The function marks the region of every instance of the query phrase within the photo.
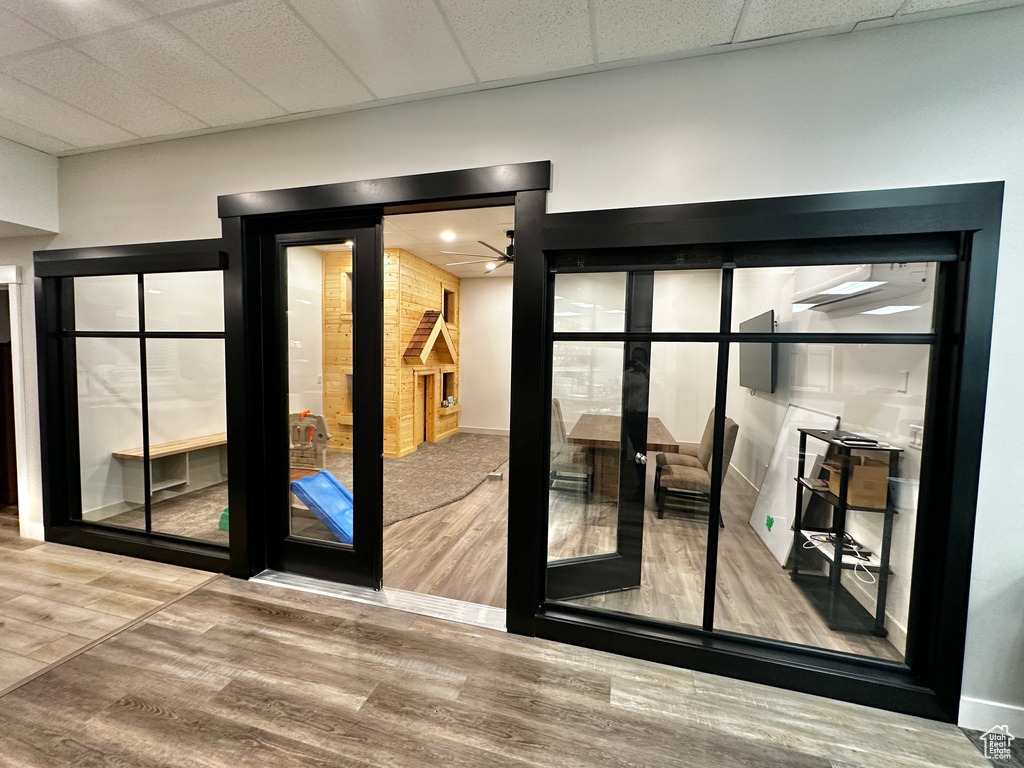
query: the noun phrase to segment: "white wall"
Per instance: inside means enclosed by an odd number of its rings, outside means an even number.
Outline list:
[[[460,283],[459,362],[459,401],[462,406],[460,421],[460,429],[505,432],[509,429],[511,366],[512,277],[481,277],[477,278],[462,278]]]
[[[289,413],[299,413],[308,410],[315,414],[324,415],[323,394],[323,258],[320,251],[313,247],[298,246],[288,248],[287,254],[288,274],[287,278],[289,386]]]
[[[60,164],[61,233],[53,247],[219,236],[215,195],[220,194],[542,159],[555,164],[549,211],[663,204],[1006,179],[1006,192],[977,527],[962,718],[966,725],[985,729],[998,721],[1024,733],[1024,633],[1019,610],[1024,600],[1024,519],[1006,500],[1006,479],[1015,475],[1024,410],[1018,407],[1018,384],[1024,374],[1017,349],[1024,308],[1016,293],[1024,280],[1024,78],[1024,10],[1011,9],[584,76],[305,121],[66,158]],[[28,242],[4,246],[8,262],[28,263]],[[30,412],[35,389],[28,387]]]
[[[0,137],[0,238],[27,235],[41,231],[55,233],[58,229],[58,163],[56,158]]]

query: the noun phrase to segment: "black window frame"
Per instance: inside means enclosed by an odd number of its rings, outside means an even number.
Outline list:
[[[131,245],[37,251],[34,255],[37,345],[42,449],[44,536],[49,541],[217,572],[230,571],[232,547],[151,530],[149,445],[146,355],[146,339],[224,339],[226,359],[233,341],[226,324],[224,332],[146,331],[144,278],[146,274],[215,271],[223,273],[226,287],[228,280],[228,260],[218,238]],[[140,373],[143,419],[145,530],[136,530],[81,520],[81,488],[77,380],[75,347],[77,338],[119,338],[140,340]],[[75,277],[112,276],[136,276],[138,283],[139,326],[135,331],[81,331],[74,328],[74,299],[72,281]],[[226,377],[228,402],[238,392],[230,374]],[[225,289],[225,319],[230,313]]]
[[[928,503],[931,525],[919,528],[916,549],[937,554],[915,558],[910,624],[916,629],[903,666],[759,639],[713,633],[632,617],[603,614],[545,600],[547,521],[547,452],[513,453],[511,464],[510,510],[533,509],[515,545],[520,557],[510,560],[509,579],[518,578],[525,587],[507,621],[512,631],[955,723],[962,681],[970,572],[1003,189],[1001,182],[554,214],[546,216],[541,242],[517,259],[517,278],[526,266],[538,303],[528,335],[515,335],[512,344],[550,351],[553,335],[550,318],[552,268],[571,269],[589,255],[600,252],[605,270],[616,271],[636,262],[667,267],[746,267],[894,261],[893,252],[908,260],[923,260],[941,242],[956,241],[956,262],[940,270],[935,335],[942,340],[930,370],[928,440],[950,439],[930,460],[931,487],[922,487],[922,504]],[[543,354],[531,368],[513,368],[512,422],[519,427],[518,439],[546,447],[550,433],[550,414],[525,425],[516,416],[526,412],[527,398],[550,403],[550,354]],[[733,341],[778,341],[782,338],[731,335]],[[854,333],[832,337],[846,343],[858,341]],[[715,449],[721,451],[721,423],[715,429]]]

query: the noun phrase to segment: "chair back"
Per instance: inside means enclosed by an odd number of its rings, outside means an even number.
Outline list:
[[[711,458],[713,447],[713,432],[715,409],[713,408],[710,412],[697,453],[697,457],[705,471],[709,471],[709,463]]]
[[[553,397],[552,402],[551,425],[551,454],[555,455],[568,445],[568,441],[559,400]]]
[[[725,418],[724,431],[723,454],[724,467],[721,478],[722,483],[724,486],[724,481],[729,468],[738,433],[738,424],[729,417]]]

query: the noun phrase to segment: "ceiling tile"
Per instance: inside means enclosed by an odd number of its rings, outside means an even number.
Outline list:
[[[901,11],[901,16],[924,11],[941,10],[952,8],[959,8],[963,6],[975,5],[979,5],[983,3],[987,6],[994,4],[985,0],[907,0]],[[969,12],[971,8],[963,8],[963,12]]]
[[[277,0],[250,0],[174,18],[171,23],[200,45],[211,55],[288,111],[294,113],[342,106],[371,100],[372,96],[319,40],[303,22]]]
[[[7,11],[0,8],[0,57],[18,53],[56,42],[57,39]]]
[[[482,2],[478,0],[438,0],[480,80],[488,81],[554,72],[594,64],[587,0],[563,0],[559,3],[548,0],[501,0],[497,2]]]
[[[0,136],[20,144],[51,154],[56,154],[76,148],[72,145],[55,138],[42,134],[30,128],[0,117]]]
[[[129,140],[136,136],[42,93],[5,75],[0,75],[0,114],[37,131],[78,147],[86,147]]]
[[[595,0],[593,4],[599,62],[603,62],[673,53],[732,42],[731,41],[746,0],[698,0],[681,4],[678,0],[651,0],[641,3],[630,0]]]
[[[341,57],[374,93],[380,99],[449,88],[474,82],[473,76],[433,0],[291,0],[291,5]]]
[[[197,45],[163,23],[153,23],[111,33],[75,44],[82,51],[211,126],[246,122],[282,115],[283,110],[212,59]]]
[[[866,20],[892,16],[898,11],[904,0],[861,0],[857,2],[837,2],[833,0],[749,0],[736,33],[735,42],[739,42],[853,23]]]
[[[206,124],[190,116],[82,53],[71,48],[61,47],[0,64],[1,71],[54,97],[93,114],[102,115],[104,119],[139,136],[154,136],[206,128]]]
[[[210,4],[212,0],[136,0],[138,3],[146,8],[155,15],[165,15]]]
[[[100,32],[151,17],[152,13],[132,0],[45,0],[0,0],[0,5],[57,38],[68,39]]]

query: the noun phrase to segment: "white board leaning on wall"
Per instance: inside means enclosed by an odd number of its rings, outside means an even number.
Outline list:
[[[831,430],[838,428],[840,417],[789,404],[750,518],[749,523],[781,566],[785,567],[792,547],[794,535],[792,528],[796,499],[796,483],[799,449],[799,428]],[[815,459],[823,454],[827,444],[816,439],[807,442],[805,460],[805,474],[809,473],[815,464]]]

